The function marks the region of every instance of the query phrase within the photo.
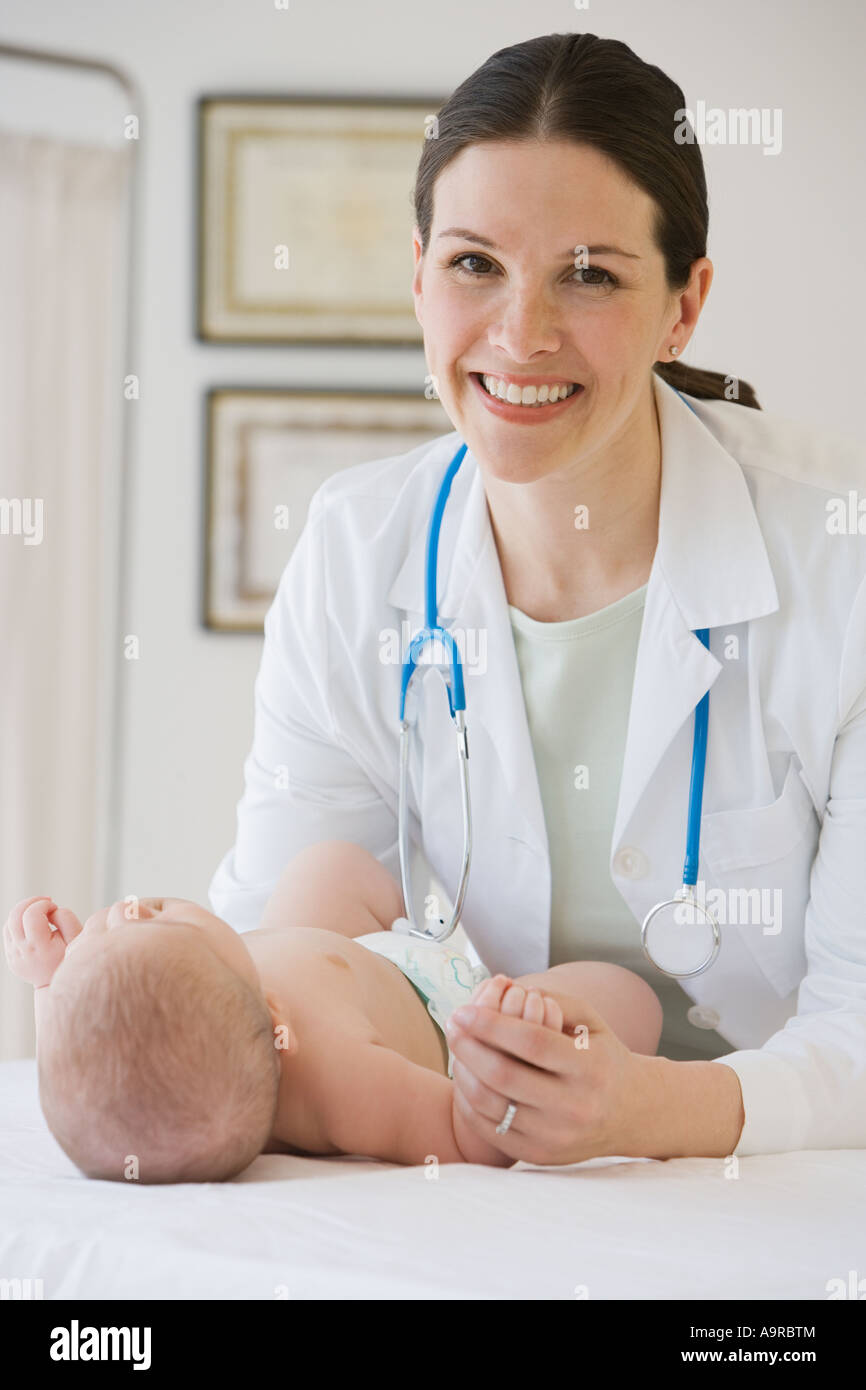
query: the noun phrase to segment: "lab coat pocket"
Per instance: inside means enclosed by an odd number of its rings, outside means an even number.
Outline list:
[[[717,909],[723,942],[726,931],[736,930],[763,974],[781,997],[787,997],[806,974],[804,927],[812,863],[815,856],[820,825],[809,793],[799,775],[796,758],[792,758],[780,796],[767,806],[711,813],[701,819],[701,860],[708,874],[707,904]]]

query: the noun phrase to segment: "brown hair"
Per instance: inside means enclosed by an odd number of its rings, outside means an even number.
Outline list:
[[[594,147],[615,162],[655,202],[654,239],[664,258],[668,288],[674,293],[685,289],[693,261],[706,255],[708,224],[707,186],[699,143],[675,141],[675,125],[685,125],[683,92],[661,69],[640,59],[625,43],[585,33],[543,35],[497,51],[458,86],[437,114],[437,137],[425,140],[416,176],[414,206],[423,254],[427,250],[432,222],[434,185],[439,174],[465,147],[479,142],[530,139],[566,139]],[[741,380],[736,381],[737,397],[727,397],[725,388],[736,379],[679,362],[655,363],[653,370],[670,385],[700,399],[734,399],[741,405],[761,409],[752,386]]]

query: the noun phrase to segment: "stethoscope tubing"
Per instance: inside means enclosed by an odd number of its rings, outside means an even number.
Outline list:
[[[468,738],[465,720],[465,693],[462,663],[454,636],[439,625],[437,607],[438,549],[443,516],[453,481],[468,450],[465,441],[456,451],[440,484],[429,522],[425,562],[425,625],[412,640],[402,666],[400,701],[400,747],[398,805],[398,841],[406,926],[397,930],[430,942],[443,942],[456,930],[465,898],[472,853],[472,825],[468,765]],[[409,862],[408,821],[408,772],[410,735],[417,715],[406,716],[407,699],[413,679],[418,673],[420,652],[437,641],[448,651],[449,674],[443,675],[440,667],[436,667],[445,684],[457,737],[464,836],[464,851],[457,893],[449,923],[439,916],[440,931],[421,929],[415,919]],[[702,973],[716,960],[721,942],[719,927],[714,915],[693,897],[698,875],[702,805],[708,730],[709,694],[707,690],[695,708],[685,856],[682,887],[679,896],[654,905],[646,915],[641,928],[641,942],[645,957],[661,972],[672,978],[686,978]],[[707,957],[697,968],[687,971],[669,971],[652,956],[647,944],[648,926],[661,909],[677,906],[688,901],[712,926],[713,942]],[[696,629],[694,633],[709,651],[709,629]]]

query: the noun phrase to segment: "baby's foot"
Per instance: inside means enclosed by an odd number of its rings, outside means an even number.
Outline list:
[[[561,1008],[554,999],[535,988],[516,985],[510,978],[500,974],[484,981],[478,986],[470,1002],[486,1007],[497,1009],[504,1014],[547,1026],[557,1032],[562,1032],[564,1020]]]

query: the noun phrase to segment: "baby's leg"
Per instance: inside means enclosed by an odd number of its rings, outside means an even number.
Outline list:
[[[546,989],[585,1000],[602,1016],[612,1030],[632,1052],[655,1056],[662,1031],[663,1011],[660,1001],[651,986],[635,973],[620,966],[604,962],[586,961],[565,963],[551,967],[545,972],[514,977],[514,983],[524,988]]]
[[[402,891],[382,863],[361,847],[351,842],[330,840],[317,843],[303,849],[289,862],[265,907],[260,927],[317,927],[352,937],[389,929],[395,919],[403,915]]]

